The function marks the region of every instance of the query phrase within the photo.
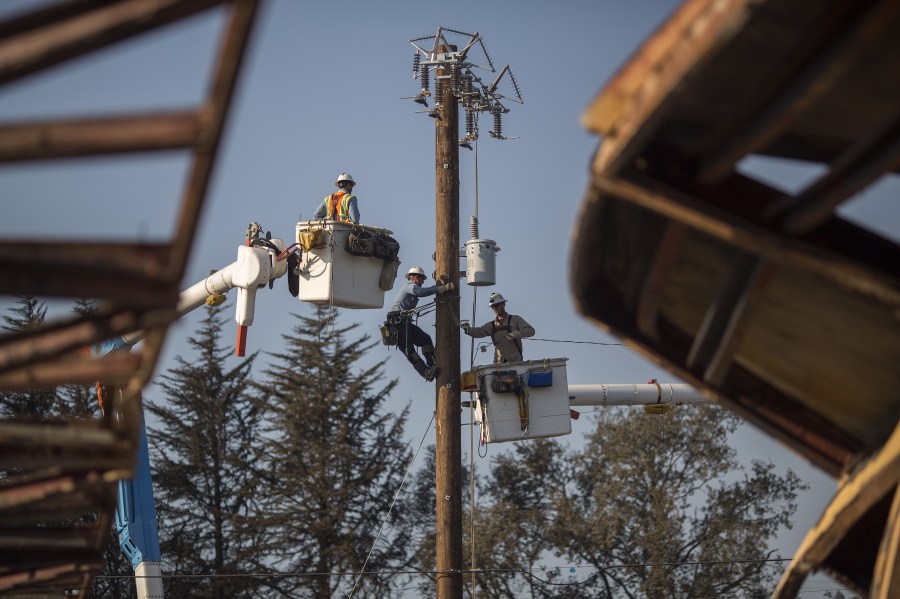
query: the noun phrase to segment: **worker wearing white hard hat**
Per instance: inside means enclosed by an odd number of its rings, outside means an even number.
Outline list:
[[[352,192],[356,182],[349,173],[343,172],[336,178],[335,185],[339,190],[324,198],[314,215],[315,220],[325,219],[346,222],[359,223],[358,199]]]
[[[407,281],[396,297],[387,315],[386,325],[396,334],[398,347],[420,375],[428,381],[433,381],[437,373],[435,362],[435,349],[431,336],[413,322],[414,312],[420,298],[454,290],[453,283],[422,287],[427,277],[420,266],[413,266],[406,274]],[[424,359],[419,356],[417,348],[421,348]]]
[[[501,293],[491,293],[488,303],[496,316],[493,320],[480,327],[472,327],[467,323],[462,323],[461,327],[464,332],[474,338],[490,337],[495,347],[495,363],[499,364],[524,361],[523,355],[522,338],[532,337],[535,333],[535,329],[520,316],[506,313],[506,299]]]

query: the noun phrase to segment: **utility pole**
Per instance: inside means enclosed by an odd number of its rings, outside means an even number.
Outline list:
[[[422,88],[413,99],[427,108],[430,95],[430,75],[434,74],[434,107],[426,111],[435,121],[436,243],[434,279],[453,283],[456,288],[450,293],[442,294],[436,301],[436,363],[439,369],[436,380],[436,541],[437,599],[462,599],[463,583],[463,543],[461,439],[459,293],[460,272],[459,195],[459,147],[472,148],[470,143],[477,140],[477,115],[482,112],[491,112],[495,128],[490,133],[495,139],[504,139],[500,127],[501,115],[509,111],[500,101],[506,98],[522,104],[517,84],[507,64],[491,84],[482,82],[472,69],[481,69],[491,73],[497,73],[478,33],[470,34],[440,27],[435,35],[409,40],[416,49],[413,64],[413,77],[421,80]],[[498,83],[507,72],[517,97],[509,98],[498,93]],[[458,108],[464,106],[466,117],[465,137],[459,138]],[[469,53],[474,47],[481,51],[486,62],[481,66],[470,61]],[[462,51],[446,40],[448,35],[460,36],[466,41]],[[426,40],[430,41],[430,48],[419,46]]]
[[[436,212],[436,277],[445,276],[458,287],[450,294],[444,294],[436,306],[436,356],[439,372],[436,378],[437,391],[436,422],[436,533],[437,599],[462,599],[462,512],[460,370],[459,295],[459,184],[458,111],[454,94],[446,67],[436,70],[435,96],[443,99],[435,124]],[[455,52],[456,47],[440,45],[437,53]]]

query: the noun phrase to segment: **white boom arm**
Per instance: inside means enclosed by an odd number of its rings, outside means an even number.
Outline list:
[[[657,404],[711,403],[698,390],[688,384],[654,383],[646,384],[594,384],[568,385],[569,400],[570,406],[645,406]]]
[[[236,320],[238,327],[237,356],[243,356],[245,352],[247,327],[253,323],[256,292],[258,288],[284,275],[287,270],[287,260],[277,258],[286,250],[282,239],[271,239],[253,246],[239,246],[237,260],[220,270],[212,272],[208,277],[182,292],[179,296],[177,307],[178,318],[186,314],[207,302],[208,297],[222,295],[232,288],[237,287]],[[144,331],[137,331],[123,336],[123,340],[129,345],[133,345],[144,337]]]

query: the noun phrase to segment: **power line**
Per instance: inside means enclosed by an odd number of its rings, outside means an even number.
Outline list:
[[[173,579],[283,578],[324,577],[342,577],[368,575],[387,576],[410,575],[426,575],[430,576],[452,574],[469,575],[488,574],[518,574],[548,586],[582,586],[591,582],[606,570],[635,568],[670,567],[713,565],[731,565],[745,563],[767,563],[792,561],[793,558],[766,558],[759,559],[715,560],[705,561],[637,563],[601,567],[595,566],[548,566],[539,568],[543,570],[553,570],[593,568],[597,570],[582,581],[556,582],[543,579],[536,575],[532,571],[521,568],[512,568],[462,569],[449,572],[440,570],[378,570],[340,573],[328,572],[284,572],[217,574],[163,574],[156,576],[120,575],[99,575],[94,578],[107,580],[140,578]],[[811,592],[834,591],[853,591],[845,586],[830,589],[801,590],[799,594]],[[734,593],[726,595],[693,596],[689,599],[720,599],[725,597],[734,598]]]
[[[556,583],[544,580],[521,568],[478,568],[448,571],[438,570],[376,570],[338,573],[332,572],[255,572],[224,574],[162,574],[158,576],[120,575],[97,575],[97,579],[144,578],[179,579],[226,578],[259,578],[322,577],[341,577],[367,575],[391,575],[414,574],[420,575],[465,574],[504,573],[513,574],[517,573],[530,576],[542,583],[550,585],[566,585],[583,584],[584,581],[565,583]],[[792,558],[764,558],[766,559],[720,560],[680,562],[649,562],[599,567],[595,566],[552,566],[542,567],[541,570],[584,568],[595,568],[599,571],[632,568],[673,567],[707,565],[730,565],[743,563],[785,562],[792,561]]]
[[[612,343],[600,342],[586,341],[564,340],[545,339],[532,337],[530,338],[525,338],[529,341],[535,341],[550,342],[561,343],[584,344],[589,344],[605,346],[628,346],[624,343]]]

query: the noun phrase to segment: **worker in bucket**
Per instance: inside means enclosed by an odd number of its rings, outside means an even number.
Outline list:
[[[495,348],[495,363],[499,364],[523,361],[523,355],[522,338],[531,337],[535,334],[535,329],[520,316],[509,314],[505,309],[507,300],[501,293],[490,293],[489,304],[495,315],[494,320],[480,327],[471,327],[468,322],[461,323],[462,331],[474,338],[480,338],[490,336]]]
[[[387,315],[387,326],[396,331],[397,345],[418,373],[429,382],[433,381],[437,373],[435,362],[435,349],[431,336],[412,322],[413,310],[417,305],[420,298],[450,291],[454,288],[453,283],[424,287],[422,286],[427,277],[421,267],[413,266],[406,274],[407,281],[394,300]],[[424,360],[419,356],[417,348],[421,348]]]
[[[355,182],[349,173],[343,172],[337,177],[335,184],[338,190],[323,199],[322,203],[313,215],[316,220],[326,219],[347,222],[359,223],[359,214],[357,198],[352,192]]]

